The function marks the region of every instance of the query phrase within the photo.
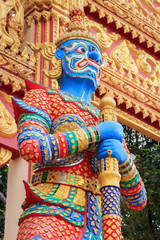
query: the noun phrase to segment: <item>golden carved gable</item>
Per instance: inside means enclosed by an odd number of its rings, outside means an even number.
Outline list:
[[[110,56],[114,61],[115,63],[118,67],[122,66],[124,69],[129,70],[133,73],[136,74],[138,73],[138,69],[135,62],[131,56],[130,53],[129,49],[125,40],[123,41],[118,45],[114,49],[111,53]]]
[[[0,90],[0,95],[5,102],[6,104],[7,102],[7,104],[12,106],[12,100],[11,95],[9,95],[4,92]]]
[[[120,35],[115,33],[116,32],[108,33],[107,28],[104,28],[103,25],[101,25],[95,22],[90,20],[87,17],[86,19],[86,24],[91,31],[91,28],[96,31],[96,36],[102,47],[102,48],[104,51],[110,49],[110,48],[114,42],[115,42],[122,37]]]
[[[132,73],[137,74],[141,74],[139,75],[145,74],[144,81],[148,82],[151,86],[159,86],[160,84],[160,61],[158,61],[151,55],[145,52],[144,50],[135,48],[137,47],[135,46],[137,45],[131,44],[131,42],[127,40],[124,40],[114,48],[109,56],[114,60],[117,67],[121,66],[125,69],[129,69]]]
[[[34,1],[30,0],[24,0],[23,2],[24,12],[25,10],[25,15],[27,15],[34,9],[40,10],[40,11],[45,8],[46,9],[51,9],[53,7],[58,10],[65,13],[66,15],[66,10],[69,11],[74,8],[77,7],[83,8],[84,4],[84,0],[38,0]]]
[[[3,103],[0,100],[0,127],[1,125],[0,130],[0,136],[9,138],[15,136],[17,133],[17,126],[14,119],[9,112],[5,107]]]
[[[11,159],[12,155],[12,151],[9,150],[9,149],[2,147],[0,147],[0,167],[1,167],[5,164]]]
[[[35,58],[33,54],[30,55],[30,57],[26,51],[26,47],[18,56],[12,56],[12,51],[8,50],[8,53],[5,49],[0,51],[0,81],[6,86],[10,84],[12,85],[12,92],[20,91],[20,90],[24,91],[25,87],[24,79],[35,73]]]
[[[9,1],[0,0],[0,47],[3,48],[10,47],[13,53],[14,51],[15,55],[19,50],[23,41],[24,35],[24,9],[20,0],[7,0]]]
[[[85,7],[89,7],[90,13],[97,12],[99,15],[99,19],[106,18],[107,24],[114,23],[117,30],[119,29],[123,29],[124,34],[130,33],[133,39],[137,38],[139,40],[139,44],[146,42],[148,48],[154,47],[154,52],[160,52],[160,31],[159,26],[160,24],[158,3],[157,7],[153,5],[153,1],[149,0],[142,0],[144,1],[136,0],[129,1],[127,0],[119,0],[121,1],[111,0],[106,1],[100,0],[94,0],[96,1],[89,0],[85,0],[84,5]],[[150,11],[149,6],[154,8],[154,11],[152,12]]]

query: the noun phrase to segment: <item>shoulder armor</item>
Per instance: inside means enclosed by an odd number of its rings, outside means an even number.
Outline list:
[[[40,109],[29,105],[25,103],[20,99],[19,99],[12,97],[13,106],[14,110],[16,123],[18,123],[18,120],[21,114],[26,113],[34,113],[44,118],[49,124],[50,126],[51,124],[51,120],[48,114],[44,111]]]
[[[25,82],[27,91],[34,89],[47,89],[47,87],[43,86],[45,85],[39,84],[29,79],[25,79]]]

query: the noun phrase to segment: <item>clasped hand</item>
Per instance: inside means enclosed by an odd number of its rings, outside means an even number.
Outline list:
[[[124,135],[122,125],[116,122],[109,121],[107,122],[103,122],[98,124],[97,126],[100,132],[100,138],[101,140],[97,148],[97,158],[100,159],[106,157],[108,157],[108,155],[107,151],[110,150],[112,151],[111,157],[112,157],[116,158],[119,162],[119,164],[123,164],[126,160],[127,158],[127,154],[125,150],[122,145],[123,135]]]

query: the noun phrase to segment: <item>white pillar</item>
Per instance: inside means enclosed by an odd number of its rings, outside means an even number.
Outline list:
[[[9,165],[8,179],[7,188],[7,202],[6,206],[5,223],[5,232],[4,239],[7,240],[16,240],[17,235],[18,231],[18,220],[22,211],[21,206],[25,198],[25,191],[23,183],[23,179],[24,180],[28,181],[29,165],[26,161],[20,157],[14,160],[10,160]]]

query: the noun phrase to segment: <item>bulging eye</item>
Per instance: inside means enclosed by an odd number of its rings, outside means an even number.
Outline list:
[[[76,52],[81,53],[85,53],[86,51],[87,50],[83,47],[79,47],[76,51]]]
[[[96,51],[96,48],[93,46],[91,46],[90,49],[92,51]]]

